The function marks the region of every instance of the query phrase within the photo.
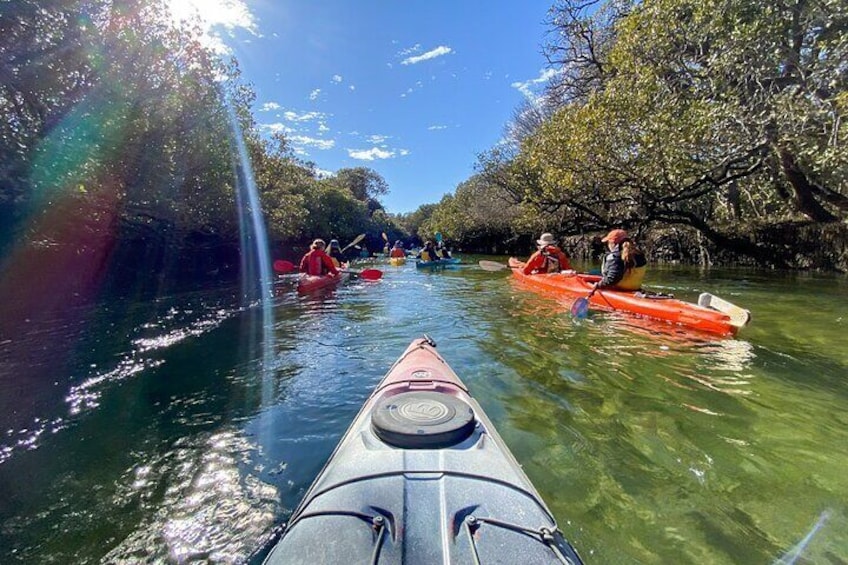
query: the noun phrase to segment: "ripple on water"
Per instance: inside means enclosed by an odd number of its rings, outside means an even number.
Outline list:
[[[278,493],[274,487],[245,472],[256,446],[238,431],[230,430],[199,436],[181,441],[154,461],[142,461],[125,472],[113,500],[114,506],[125,508],[141,504],[156,511],[145,516],[129,534],[103,558],[103,562],[133,562],[143,556],[146,562],[166,561],[183,563],[201,561],[231,563],[243,562],[255,548],[255,542],[274,525],[278,510]]]

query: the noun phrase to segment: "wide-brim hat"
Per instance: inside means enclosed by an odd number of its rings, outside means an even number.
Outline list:
[[[615,245],[628,237],[626,231],[622,229],[613,229],[600,241],[605,242],[613,242]]]
[[[316,239],[312,242],[312,246],[317,247],[325,247],[326,245],[323,239]]]
[[[537,245],[552,245],[556,243],[554,236],[550,233],[543,233],[537,241],[536,240]]]

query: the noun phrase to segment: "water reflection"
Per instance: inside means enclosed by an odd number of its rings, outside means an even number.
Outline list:
[[[273,526],[277,508],[278,493],[273,487],[257,479],[245,469],[254,447],[251,441],[235,429],[178,441],[172,449],[154,461],[139,462],[123,474],[112,502],[118,508],[148,504],[157,508],[103,558],[103,562],[133,562],[141,558],[146,562],[167,561],[181,563],[202,561],[224,563],[236,563],[245,560],[252,550],[255,541]]]
[[[267,526],[286,520],[373,387],[413,337],[427,333],[477,397],[573,541],[591,563],[771,563],[784,555],[801,562],[838,563],[848,548],[844,469],[848,461],[848,393],[844,377],[848,356],[832,343],[839,327],[820,326],[801,310],[789,315],[757,281],[747,283],[743,302],[755,309],[755,322],[735,339],[716,338],[614,313],[600,313],[577,325],[557,301],[517,291],[500,275],[466,268],[429,274],[409,267],[388,270],[377,284],[353,281],[319,296],[300,296],[285,278],[275,286],[272,360],[250,344],[261,342],[255,308],[240,308],[235,301],[191,298],[117,308],[95,325],[103,331],[86,341],[57,401],[58,409],[32,411],[38,426],[16,425],[0,442],[9,445],[45,429],[31,443],[9,451],[0,469],[0,562],[231,561],[245,555],[258,544]],[[94,399],[71,418],[65,398],[71,389]],[[686,271],[669,275],[663,287],[710,286],[707,278],[693,286]],[[805,537],[825,509],[832,513],[804,546]],[[834,296],[831,311],[813,317],[848,316]]]

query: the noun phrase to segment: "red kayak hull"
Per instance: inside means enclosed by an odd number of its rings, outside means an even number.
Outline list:
[[[298,282],[297,289],[299,293],[309,293],[324,288],[336,286],[347,279],[349,275],[343,272],[336,275],[327,275],[317,276],[302,274]]]
[[[634,291],[603,290],[595,293],[589,300],[592,308],[610,311],[623,311],[645,317],[681,325],[698,330],[720,335],[733,335],[738,331],[738,327],[732,324],[730,316],[720,312],[702,307],[696,304],[675,299],[662,299],[639,297]],[[521,271],[525,263],[511,257],[509,263],[515,278],[532,290],[552,295],[566,295],[574,298],[587,297],[594,283],[600,280],[599,276],[572,272],[526,275]]]

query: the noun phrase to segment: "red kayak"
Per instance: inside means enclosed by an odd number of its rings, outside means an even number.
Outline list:
[[[599,290],[588,300],[593,308],[610,311],[623,311],[646,317],[686,326],[690,328],[721,335],[733,335],[748,322],[749,314],[741,309],[736,309],[746,313],[741,318],[695,304],[668,297],[650,295],[640,291]],[[587,297],[594,283],[600,280],[600,276],[569,271],[558,273],[525,275],[522,271],[525,263],[514,258],[509,258],[509,265],[515,277],[534,290],[557,295],[565,294],[576,298]]]
[[[302,274],[298,282],[297,289],[299,293],[309,293],[324,288],[338,285],[349,278],[349,273],[343,271],[335,275],[330,274],[318,276]]]

